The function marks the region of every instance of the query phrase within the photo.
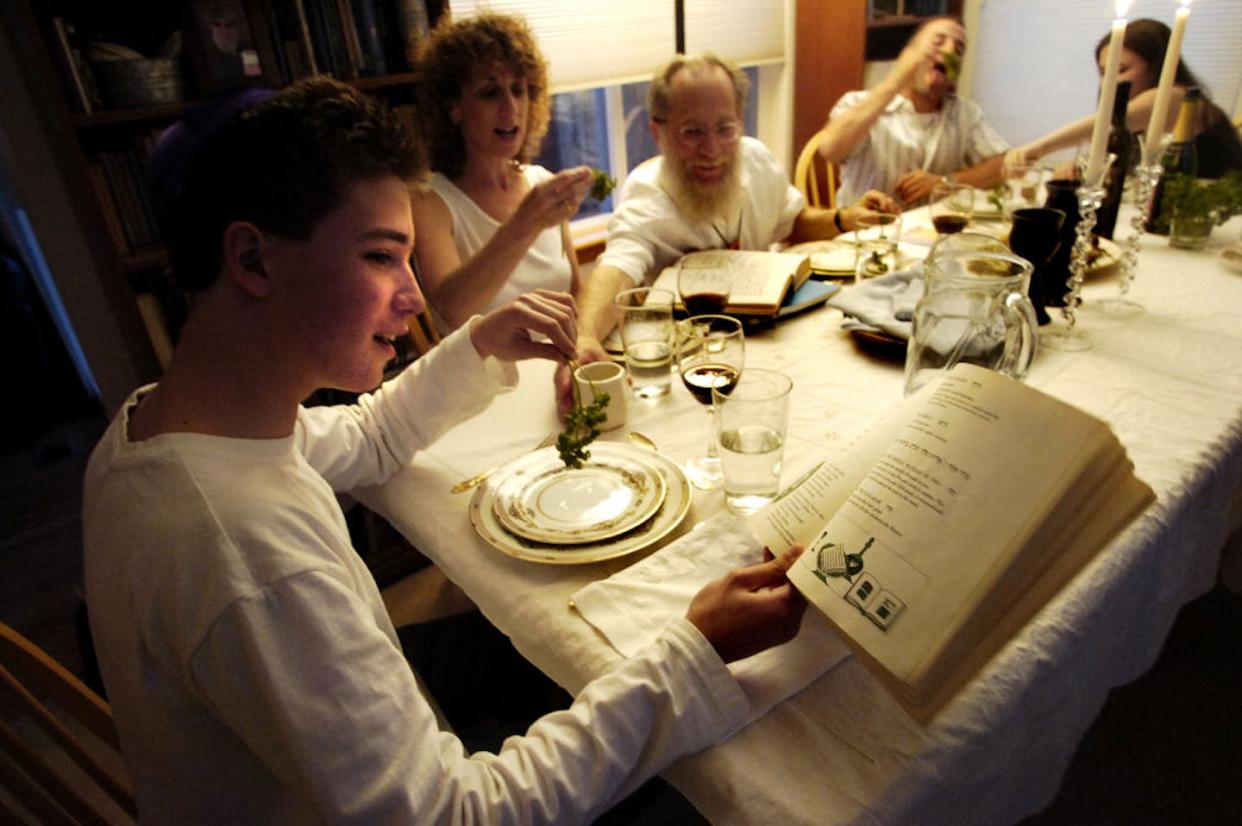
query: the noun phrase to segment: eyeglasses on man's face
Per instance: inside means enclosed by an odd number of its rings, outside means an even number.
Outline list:
[[[710,132],[718,142],[727,144],[737,141],[743,133],[743,123],[738,120],[720,121],[713,126],[698,122],[686,122],[672,129],[672,133],[678,141],[685,145],[696,146],[705,141]],[[666,126],[667,121],[658,118],[656,122]]]

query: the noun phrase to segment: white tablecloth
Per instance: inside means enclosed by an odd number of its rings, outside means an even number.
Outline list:
[[[1052,799],[1074,749],[1111,688],[1133,680],[1151,666],[1182,603],[1208,590],[1216,578],[1221,546],[1242,521],[1242,276],[1220,267],[1213,250],[1237,238],[1242,220],[1216,230],[1213,248],[1193,253],[1171,250],[1163,237],[1145,237],[1132,296],[1147,307],[1146,314],[1121,320],[1084,307],[1079,320],[1095,346],[1085,353],[1039,352],[1027,382],[1110,422],[1158,500],[1055,599],[925,730],[909,720],[854,658],[846,659],[725,743],[680,761],[665,774],[713,823],[1005,823],[1036,812]],[[568,602],[574,592],[637,561],[633,557],[574,567],[532,564],[507,557],[477,538],[466,514],[470,494],[449,495],[451,483],[524,452],[555,427],[549,364],[525,363],[520,387],[454,430],[387,485],[359,495],[445,570],[529,659],[572,693],[622,657]],[[902,366],[861,351],[840,327],[841,313],[826,308],[797,317],[747,339],[747,365],[781,368],[795,379],[795,392],[784,479],[791,480],[825,453],[839,448],[902,395]],[[668,398],[654,402],[630,401],[630,426],[648,435],[678,462],[701,451],[707,437],[705,412],[676,385]],[[722,494],[697,492],[685,528],[722,509]],[[1114,277],[1087,283],[1087,301],[1116,294]]]

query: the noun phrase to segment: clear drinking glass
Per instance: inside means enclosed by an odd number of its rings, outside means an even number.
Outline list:
[[[673,358],[674,334],[673,304],[675,296],[670,290],[643,287],[620,291],[614,300],[620,314],[619,322],[631,392],[636,398],[651,399],[663,397],[669,393]]]
[[[1013,169],[1006,181],[1008,193],[1006,205],[1006,214],[1010,215],[1018,209],[1037,207],[1042,202],[1044,183],[1052,177],[1052,167],[1036,162],[1031,162]]]
[[[733,276],[732,260],[726,252],[707,251],[687,256],[682,259],[678,268],[678,290],[683,305],[689,315],[698,315],[722,313],[727,305],[732,286]]]
[[[721,485],[722,475],[716,440],[715,410],[712,397],[714,388],[725,394],[735,386],[742,374],[745,352],[745,341],[741,322],[735,318],[721,315],[698,315],[682,320],[678,325],[678,370],[684,384],[698,402],[706,406],[709,419],[709,441],[705,455],[687,460],[685,471],[690,482],[700,489],[712,489]]]
[[[949,184],[941,183],[934,187],[930,197],[929,208],[933,225],[938,235],[942,236],[961,232],[968,224],[973,214],[975,190],[966,184]]]
[[[793,382],[786,374],[773,370],[749,367],[729,393],[723,393],[720,388],[713,388],[712,394],[717,417],[718,437],[726,505],[734,512],[751,513],[771,502],[779,492],[784,448],[787,432]]]
[[[901,216],[895,213],[867,212],[858,216],[855,234],[856,251],[855,266],[856,283],[900,270],[899,246],[901,227]]]

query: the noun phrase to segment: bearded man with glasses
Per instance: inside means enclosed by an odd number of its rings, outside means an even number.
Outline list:
[[[790,181],[786,171],[759,140],[743,135],[743,117],[749,82],[744,74],[714,55],[678,56],[655,72],[648,95],[649,123],[661,154],[637,167],[625,182],[625,194],[610,223],[607,244],[579,296],[578,361],[585,362],[607,358],[601,342],[614,323],[610,311],[616,293],[649,281],[687,252],[703,249],[766,249],[775,242],[798,242],[828,238],[854,229],[861,215],[871,211],[899,211],[894,200],[878,192],[867,192],[854,207],[839,209],[811,208]],[[572,403],[568,369],[560,369],[556,378],[558,401],[563,411]]]

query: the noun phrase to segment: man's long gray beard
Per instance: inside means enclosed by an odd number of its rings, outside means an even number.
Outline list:
[[[740,181],[740,159],[735,159],[726,178],[717,185],[703,186],[685,174],[675,161],[666,156],[662,160],[659,178],[661,187],[669,194],[688,223],[692,225],[706,223],[721,227],[737,225],[736,217],[741,209],[744,194]],[[731,243],[739,239],[725,238],[721,240]]]

